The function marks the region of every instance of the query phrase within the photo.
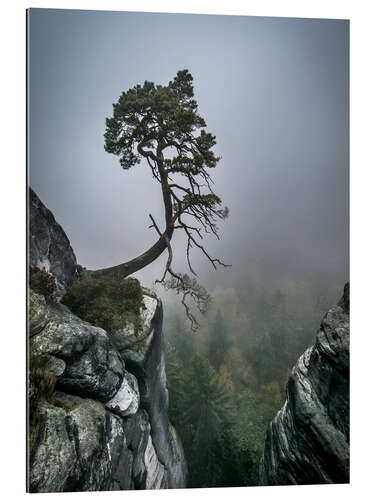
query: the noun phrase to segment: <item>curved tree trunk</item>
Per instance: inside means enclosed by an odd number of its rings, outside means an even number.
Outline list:
[[[117,275],[124,278],[149,265],[160,256],[167,247],[166,241],[163,234],[156,243],[145,252],[139,256],[129,261],[112,267],[91,271],[89,272],[93,276],[102,276]],[[171,229],[165,233],[171,239],[173,232],[173,226]]]
[[[163,165],[164,158],[159,147],[157,161],[159,175],[162,188],[163,199],[165,210],[165,230],[156,243],[145,252],[132,260],[126,262],[112,267],[96,270],[89,271],[92,276],[117,276],[124,278],[149,265],[160,256],[167,247],[166,235],[170,241],[174,230],[173,209],[170,191],[168,184],[168,177]]]

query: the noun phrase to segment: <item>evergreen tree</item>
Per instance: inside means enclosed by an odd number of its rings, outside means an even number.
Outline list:
[[[279,392],[276,386],[277,395],[273,403],[263,397],[261,393],[257,394],[248,390],[243,391],[240,396],[238,409],[236,413],[236,417],[231,430],[232,437],[231,442],[233,447],[232,454],[233,465],[232,470],[232,483],[236,486],[245,486],[258,485],[259,477],[259,463],[263,450],[268,424],[280,407]]]
[[[219,370],[220,366],[224,359],[225,354],[228,349],[230,344],[226,330],[220,310],[218,310],[215,319],[214,323],[211,329],[210,334],[208,350],[208,358],[211,363],[216,370]]]
[[[182,403],[186,389],[185,387],[184,374],[184,367],[182,362],[178,355],[177,350],[170,342],[166,342],[165,345],[166,365],[167,383],[169,402],[169,406],[168,410],[169,418],[174,427],[179,431],[180,427],[181,417],[183,412]]]
[[[228,395],[221,385],[218,377],[213,368],[205,358],[197,354],[192,358],[190,368],[186,374],[185,392],[182,404],[181,425],[182,437],[189,466],[189,487],[216,487],[225,486],[225,465],[227,461],[229,446],[229,433],[234,418]]]
[[[196,248],[202,252],[215,269],[220,265],[226,266],[217,258],[211,257],[202,243],[205,233],[210,233],[219,238],[216,221],[227,217],[228,209],[222,206],[220,197],[213,192],[212,181],[209,170],[215,168],[220,158],[214,154],[213,149],[216,143],[216,137],[205,130],[206,122],[198,113],[198,104],[194,99],[193,78],[187,69],[180,71],[165,87],[146,80],[143,85],[139,84],[120,95],[117,103],[113,104],[113,116],[106,119],[105,150],[117,156],[123,169],[128,170],[143,161],[156,181],[160,184],[164,207],[164,219],[162,227],[150,213],[151,226],[156,232],[157,240],[148,250],[131,260],[112,267],[91,272],[93,276],[113,275],[123,278],[149,265],[167,249],[168,257],[163,275],[159,282],[164,284],[168,289],[173,288],[182,298],[182,302],[193,329],[197,329],[198,325],[186,299],[191,298],[201,312],[206,312],[210,295],[198,284],[190,257],[191,248]],[[186,236],[186,257],[191,276],[175,272],[172,267],[173,255],[171,242],[174,231],[180,231]]]

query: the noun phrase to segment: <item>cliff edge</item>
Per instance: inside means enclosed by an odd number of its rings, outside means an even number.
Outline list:
[[[34,492],[93,491],[139,489],[182,488],[186,486],[187,467],[181,443],[168,418],[168,401],[162,340],[163,312],[161,300],[143,288],[143,305],[140,313],[142,337],[136,336],[131,325],[125,330],[110,334],[103,329],[82,320],[57,300],[50,300],[37,291],[29,289],[29,390],[34,395],[48,387],[53,387],[48,397],[35,397],[29,407],[28,450],[28,491]],[[76,258],[65,233],[52,214],[31,189],[29,199],[29,264],[51,273],[55,278],[58,297],[68,291],[76,277]]]
[[[314,484],[323,483],[349,483],[349,284],[345,284],[343,296],[337,305],[330,309],[323,319],[317,335],[315,345],[304,352],[293,369],[287,385],[287,396],[285,404],[270,424],[267,434],[263,456],[260,466],[260,485],[271,485]]]

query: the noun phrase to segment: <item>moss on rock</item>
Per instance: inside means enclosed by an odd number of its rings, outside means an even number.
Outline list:
[[[97,277],[86,272],[81,275],[81,279],[74,284],[69,292],[62,298],[62,303],[68,306],[72,312],[84,320],[96,326],[103,328],[109,333],[113,332],[126,327],[128,323],[132,323],[137,331],[140,326],[140,311],[143,306],[142,297],[142,289],[138,281],[134,278],[120,279],[111,276],[107,277],[103,276]]]
[[[67,479],[74,469],[77,459],[74,443],[70,441],[66,425],[66,414],[62,409],[58,408],[47,402],[43,401],[38,406],[37,412],[30,424],[29,434],[30,466],[30,472],[29,483],[30,492],[54,492],[63,491]]]

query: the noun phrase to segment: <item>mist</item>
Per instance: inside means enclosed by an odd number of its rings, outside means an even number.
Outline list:
[[[226,16],[31,9],[29,13],[29,183],[66,231],[80,264],[92,270],[121,263],[145,251],[158,237],[149,227],[149,212],[161,223],[164,209],[160,189],[144,162],[128,171],[122,170],[117,158],[104,151],[105,118],[111,116],[112,106],[122,92],[146,80],[165,85],[182,69],[187,68],[193,76],[198,110],[207,122],[207,130],[217,136],[215,152],[222,157],[213,174],[215,191],[229,209],[229,218],[220,223],[220,240],[207,238],[206,248],[232,267],[215,271],[201,253],[194,253],[194,263],[202,284],[210,289],[232,287],[240,290],[255,287],[273,288],[285,281],[305,281],[323,293],[331,286],[342,286],[349,276],[349,64],[349,22],[340,20],[298,19]],[[136,274],[143,285],[150,286],[162,274],[167,254]],[[185,241],[176,233],[173,239],[176,270],[185,270]]]

